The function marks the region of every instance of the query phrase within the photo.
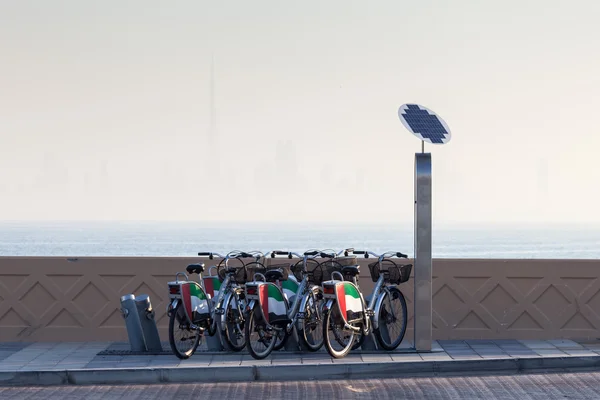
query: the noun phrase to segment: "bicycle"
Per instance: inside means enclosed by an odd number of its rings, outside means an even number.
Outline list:
[[[324,318],[323,325],[323,334],[325,346],[329,354],[335,358],[341,358],[347,355],[351,349],[355,349],[360,346],[366,335],[373,331],[380,346],[386,350],[394,350],[399,346],[405,334],[407,325],[407,312],[406,301],[402,293],[396,286],[409,280],[413,264],[397,265],[391,258],[408,258],[405,254],[398,252],[387,252],[380,255],[367,251],[356,251],[352,249],[346,249],[343,254],[363,254],[366,259],[371,255],[377,257],[377,262],[369,264],[369,268],[372,280],[376,283],[368,305],[360,291],[357,279],[359,272],[358,264],[351,266],[344,266],[341,272],[334,271],[331,275],[332,279],[323,283],[323,294],[326,302],[323,309]],[[399,322],[397,329],[389,329]],[[341,276],[339,280],[334,279],[334,276]],[[343,280],[350,277],[352,281]],[[356,336],[359,336],[355,343]]]
[[[246,269],[242,258],[256,258],[253,254],[240,251],[233,251],[224,256],[217,253],[205,252],[197,253],[201,257],[208,257],[211,261],[215,256],[222,259],[218,265],[210,267],[209,272],[217,268],[217,276],[202,277],[205,267],[204,263],[189,264],[185,269],[190,275],[197,273],[199,277],[198,282],[189,279],[188,275],[183,272],[177,272],[175,281],[168,282],[170,303],[167,307],[167,314],[169,318],[169,340],[172,351],[179,359],[187,359],[194,354],[205,331],[212,337],[219,329],[226,346],[235,351],[240,351],[245,347],[244,334],[244,319],[243,315],[244,303],[244,292],[242,286],[246,280]],[[241,263],[241,267],[232,267],[227,264],[231,259],[235,259]],[[179,281],[180,274],[184,276],[186,280]],[[176,328],[182,333],[177,333]]]
[[[306,348],[311,351],[318,351],[323,345],[320,326],[322,322],[321,311],[323,296],[320,284],[324,275],[321,270],[322,264],[315,261],[317,256],[325,257],[327,254],[316,250],[307,251],[302,255],[293,252],[275,251],[270,253],[272,260],[279,255],[286,256],[291,259],[295,256],[302,259],[291,267],[291,276],[288,270],[280,265],[273,265],[260,272],[255,272],[253,281],[246,283],[246,296],[247,300],[246,317],[246,347],[254,359],[264,359],[274,350],[283,347],[273,337],[280,339],[281,343],[285,343],[294,328]],[[296,295],[286,298],[277,283],[289,281],[292,276],[299,282]],[[313,270],[306,267],[309,262],[318,264]],[[257,279],[262,277],[262,282]]]

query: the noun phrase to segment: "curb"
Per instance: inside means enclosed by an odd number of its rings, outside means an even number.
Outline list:
[[[132,368],[53,370],[27,371],[0,371],[0,386],[108,385],[127,384],[201,383],[267,381],[320,380],[345,379],[394,378],[413,376],[462,375],[505,373],[511,374],[527,372],[564,372],[585,369],[600,369],[600,356],[571,356],[567,357],[522,358],[506,358],[475,360],[450,360],[436,361],[318,364],[274,365],[205,367],[180,367],[154,368],[150,367]]]

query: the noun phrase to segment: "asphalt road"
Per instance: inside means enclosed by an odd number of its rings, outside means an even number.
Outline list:
[[[477,376],[469,377],[425,377],[390,379],[349,380],[339,381],[273,382],[202,384],[131,385],[115,386],[71,386],[49,387],[0,387],[0,399],[29,399],[60,400],[83,399],[89,400],[102,399],[150,400],[155,399],[302,399],[411,399],[517,399],[521,400],[534,399],[600,399],[600,372],[580,372],[578,373]]]

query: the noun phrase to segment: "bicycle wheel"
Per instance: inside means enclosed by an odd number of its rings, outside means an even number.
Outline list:
[[[236,296],[232,296],[226,307],[225,314],[226,324],[225,329],[222,333],[222,337],[224,338],[227,345],[230,349],[237,352],[241,351],[245,347],[244,324],[244,316],[242,312],[239,311],[243,309],[243,304],[237,305],[240,300]]]
[[[324,313],[323,328],[323,335],[325,347],[330,355],[335,358],[341,358],[346,356],[350,351],[355,339],[355,335],[354,331],[345,329],[343,319],[338,308],[334,303],[330,309]]]
[[[356,337],[353,345],[351,349],[352,350],[360,349],[365,340],[365,336],[366,337],[362,331],[361,332],[356,334]]]
[[[289,337],[289,335],[286,330],[285,325],[281,325],[277,331],[276,336],[277,340],[273,350],[278,350],[282,349],[285,345]]]
[[[246,347],[253,358],[258,359],[264,359],[270,354],[275,346],[277,333],[275,330],[267,328],[266,321],[263,319],[258,303],[246,315],[245,331]]]
[[[169,320],[169,343],[174,354],[181,359],[188,359],[196,350],[200,341],[200,331],[189,329],[189,324],[183,308],[183,304],[179,303],[176,308],[171,314]],[[174,331],[177,327],[177,332]]]
[[[378,315],[379,326],[375,331],[375,335],[379,344],[386,350],[394,350],[399,346],[405,334],[407,326],[407,308],[405,298],[399,289],[394,287],[389,289],[389,294],[383,291],[382,296],[385,296],[382,302]]]
[[[323,317],[322,312],[323,298],[319,299],[312,292],[308,294],[309,298],[306,304],[306,308],[304,311],[304,319],[302,320],[298,334],[304,344],[309,350],[314,352],[319,350],[323,345],[323,327],[322,329]]]

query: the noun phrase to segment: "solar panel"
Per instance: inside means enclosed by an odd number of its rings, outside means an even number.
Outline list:
[[[398,116],[405,127],[416,136],[423,141],[434,144],[445,144],[450,140],[451,134],[447,124],[437,115],[432,111],[423,106],[412,104],[403,104],[398,111]]]

